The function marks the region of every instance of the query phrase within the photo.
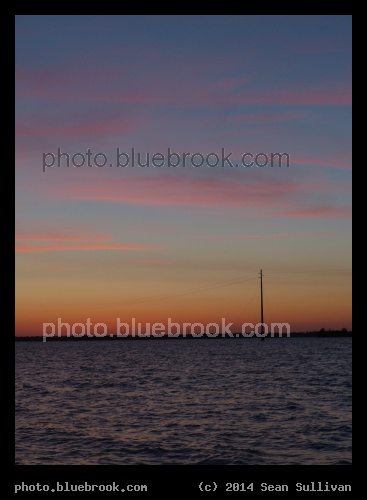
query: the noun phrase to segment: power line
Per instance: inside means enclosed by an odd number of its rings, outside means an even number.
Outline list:
[[[251,276],[245,276],[241,278],[236,278],[223,283],[219,283],[185,290],[178,292],[168,292],[148,297],[142,298],[124,300],[124,304],[138,304],[188,295],[225,287],[242,283],[256,279],[258,279],[258,276],[249,275]],[[286,271],[277,271],[266,273],[266,278],[275,278],[289,276],[308,277],[346,276],[351,275],[351,271],[345,270],[328,270],[322,271],[318,270],[312,271],[303,271],[290,270]]]
[[[348,270],[327,270],[323,271],[318,270],[314,271],[278,271],[266,273],[268,277],[273,277],[290,276],[294,275],[301,276],[348,276],[352,274],[352,272]]]
[[[208,291],[214,289],[220,288],[242,283],[248,281],[253,280],[258,278],[256,277],[252,277],[248,278],[244,277],[245,278],[241,278],[233,279],[227,282],[219,284],[202,287],[187,290],[180,292],[167,293],[149,297],[133,300],[135,299],[124,301],[124,304],[133,304],[131,303],[137,304],[169,298],[174,297],[197,293],[204,291]]]

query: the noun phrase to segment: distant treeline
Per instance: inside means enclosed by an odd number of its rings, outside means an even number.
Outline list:
[[[84,336],[80,337],[68,336],[60,336],[48,337],[44,340],[51,341],[79,341],[116,340],[132,340],[136,339],[141,340],[159,340],[178,339],[183,340],[189,338],[198,338],[197,335],[186,334],[185,338],[182,334],[176,337],[165,335],[159,337],[149,336],[145,337],[141,336],[128,336],[124,337],[115,335],[111,336]],[[352,331],[348,331],[347,329],[337,330],[328,330],[322,329],[318,331],[291,332],[289,337],[294,338],[314,337],[318,338],[339,337],[352,337]],[[251,337],[245,337],[240,333],[233,333],[232,336],[227,335],[223,336],[220,334],[216,337],[209,337],[204,334],[201,338],[211,339],[220,338],[225,338],[229,339],[234,338],[242,338],[259,339],[259,337],[255,335]],[[38,335],[33,336],[15,336],[15,341],[43,341],[43,337]],[[287,334],[279,335],[278,332],[272,334],[268,334],[265,338],[287,338]]]

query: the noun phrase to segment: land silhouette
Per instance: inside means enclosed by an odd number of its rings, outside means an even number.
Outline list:
[[[47,337],[47,341],[87,341],[108,340],[112,341],[121,340],[132,340],[136,339],[143,340],[166,340],[171,339],[184,340],[190,338],[204,338],[208,339],[225,338],[229,339],[233,338],[252,339],[259,339],[260,337],[256,335],[249,337],[245,337],[239,332],[231,335],[224,334],[226,335],[219,334],[216,336],[208,336],[204,334],[201,336],[188,333],[185,335],[169,336],[167,333],[159,337],[153,336],[141,336],[137,335],[119,336],[117,334],[102,336],[85,336],[77,337],[64,335],[60,336]],[[352,337],[352,331],[345,328],[340,330],[326,329],[323,328],[317,331],[290,332],[288,339],[289,338],[303,338],[307,337],[322,338],[332,338]],[[39,335],[29,335],[25,336],[15,336],[15,341],[43,341],[43,336]],[[263,338],[287,338],[287,334],[283,332],[283,334],[276,332],[269,334]]]

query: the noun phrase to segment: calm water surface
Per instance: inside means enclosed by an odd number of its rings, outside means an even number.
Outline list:
[[[111,464],[241,464],[245,465],[294,464],[351,464],[351,360],[352,338],[268,339],[264,342],[254,339],[228,338],[199,339],[153,339],[124,341],[16,342],[16,464],[106,465]]]

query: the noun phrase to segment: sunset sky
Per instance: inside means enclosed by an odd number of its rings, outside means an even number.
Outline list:
[[[114,332],[117,317],[129,323],[132,317],[141,322],[220,322],[222,317],[238,327],[244,322],[259,322],[259,272],[264,269],[264,322],[289,322],[292,331],[351,327],[351,18],[347,16],[18,16],[16,20],[16,335],[41,335],[43,322],[97,322],[104,322]],[[117,147],[120,152],[167,155],[167,151],[221,155],[222,147],[238,167],[225,166],[115,167]],[[109,159],[105,167],[43,167],[43,154],[56,154],[59,147],[62,153],[103,154]],[[243,153],[289,153],[290,166],[243,167],[240,163]]]

